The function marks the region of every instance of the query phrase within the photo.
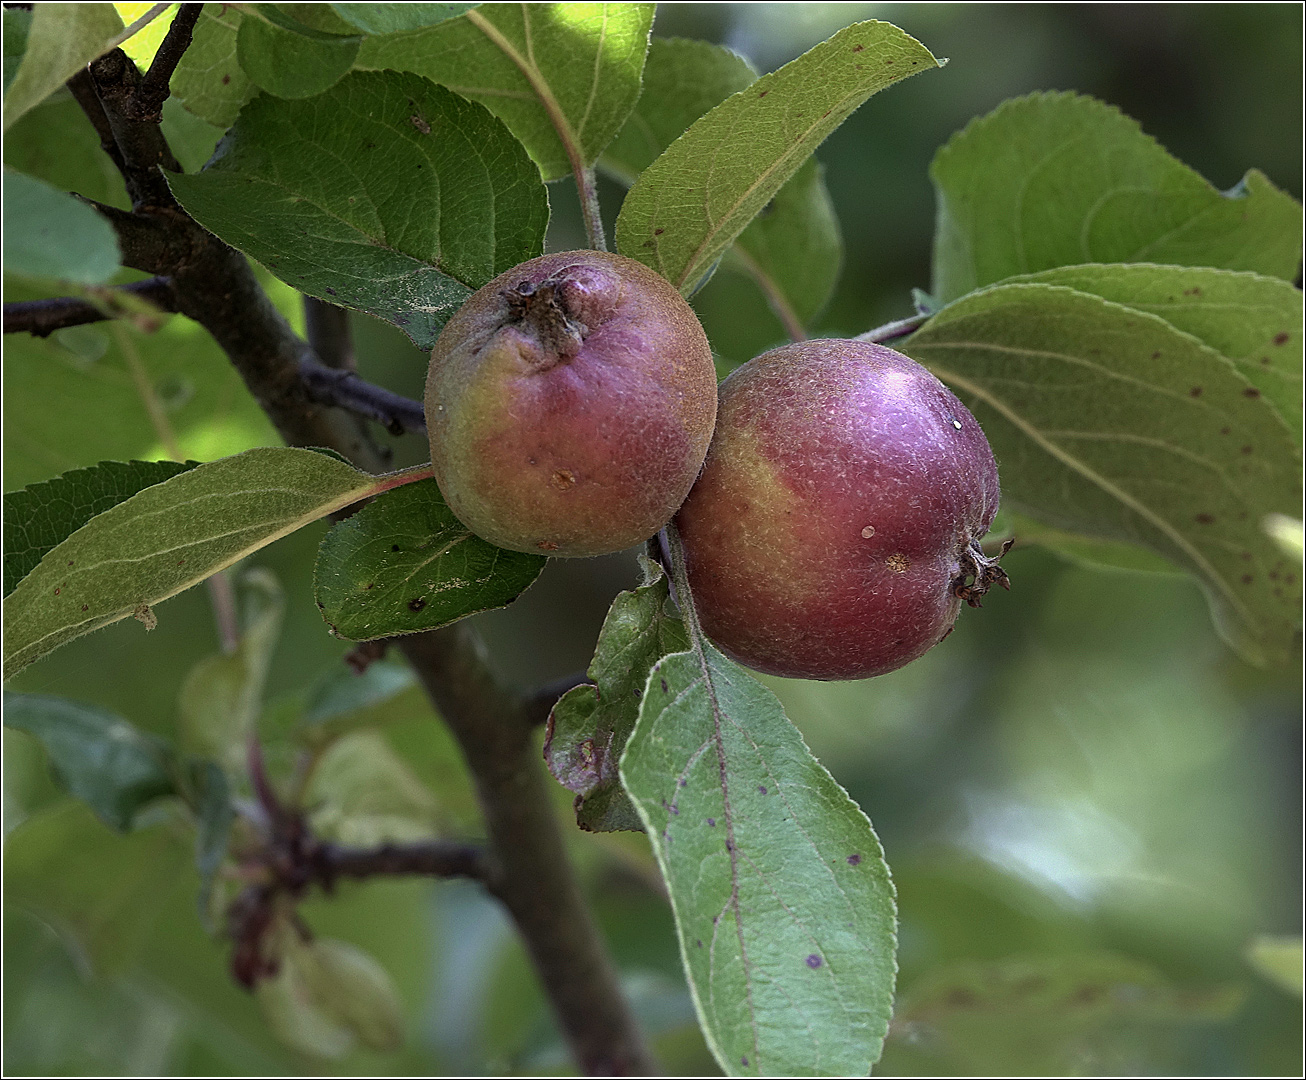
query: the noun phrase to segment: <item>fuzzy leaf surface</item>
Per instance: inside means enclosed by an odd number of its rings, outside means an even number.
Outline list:
[[[362,35],[344,36],[315,30],[280,12],[271,4],[253,5],[242,20],[237,33],[237,58],[241,67],[254,83],[276,97],[294,99],[310,97],[325,91],[342,77],[351,67],[358,53]]]
[[[1071,93],[1041,93],[1009,101],[972,123],[938,151],[930,169],[938,204],[932,291],[944,303],[1010,276],[1083,263],[1151,263],[1247,270],[1292,281],[1301,259],[1302,207],[1255,169],[1232,191],[1223,194],[1143,132],[1138,123],[1104,102]]]
[[[786,326],[809,323],[824,307],[836,286],[843,259],[843,244],[837,219],[824,179],[824,169],[816,159],[810,158],[738,237],[726,258],[755,281]]]
[[[1287,281],[1255,274],[1200,268],[1143,265],[1067,266],[1014,280],[1062,285],[1159,316],[1234,362],[1239,371],[1274,406],[1302,443],[1303,294]]]
[[[323,540],[315,567],[315,597],[325,620],[340,637],[360,641],[438,628],[477,612],[505,606],[536,580],[546,561],[544,557],[497,548],[471,533],[448,509],[433,478],[402,486],[377,498],[358,513],[335,525]]]
[[[86,804],[106,824],[121,832],[129,831],[137,811],[154,799],[174,792],[167,748],[159,739],[140,731],[120,716],[96,706],[59,697],[8,693],[4,694],[4,724],[33,735],[47,750],[52,767],[69,793]]]
[[[1229,359],[1155,315],[1061,286],[1009,283],[973,294],[945,308],[901,347],[951,387],[978,418],[1002,467],[1003,498],[1015,509],[1059,529],[1146,546],[1196,576],[1213,603],[1220,629],[1250,660],[1283,661],[1294,654],[1301,586],[1299,573],[1259,528],[1265,513],[1293,511],[1299,504],[1299,460],[1290,428]]]
[[[123,23],[110,3],[48,3],[35,6],[27,34],[26,49],[5,92],[3,107],[3,126],[6,132],[16,120],[59,88],[79,70],[111,48],[123,30]]]
[[[142,490],[196,466],[199,462],[119,462],[107,461],[92,467],[71,471],[48,481],[3,495],[4,565],[3,587],[5,597],[36,566],[47,552],[95,516]]]
[[[369,35],[385,35],[421,29],[464,14],[479,3],[394,3],[384,4],[338,3],[329,6],[344,21]]]
[[[831,132],[871,95],[901,79],[939,64],[923,45],[889,23],[872,21],[854,24],[731,97],[698,120],[643,173],[626,198],[616,224],[617,250],[657,270],[688,295],[719,257]]]
[[[528,151],[546,181],[572,173],[573,156],[585,167],[593,164],[623,124],[640,95],[640,83],[654,10],[654,4],[558,3],[505,3],[480,5],[464,15],[412,33],[367,39],[361,48],[357,67],[410,70],[481,104],[500,118]]]
[[[730,1075],[865,1075],[878,1057],[888,1028],[896,969],[894,892],[878,841],[865,815],[810,753],[773,694],[701,638],[693,650],[663,657],[650,672],[636,726],[621,762],[621,777],[643,820],[670,894],[683,960],[703,1032],[721,1067]]]
[[[150,626],[151,608],[273,541],[376,490],[377,480],[332,457],[306,449],[280,447],[256,449],[197,467],[141,491],[94,518],[48,552],[34,570],[19,583],[4,605],[4,674],[6,678],[63,643],[134,614]]]
[[[5,271],[93,286],[108,281],[121,267],[120,249],[113,228],[104,217],[72,196],[36,178],[6,169],[4,173],[4,230],[3,251]]]
[[[643,90],[632,112],[598,162],[601,169],[628,186],[698,119],[733,94],[753,83],[758,75],[746,59],[724,47],[704,41],[678,38],[654,38],[650,44],[643,72]]]
[[[578,686],[567,692],[555,705],[549,718],[543,756],[557,781],[577,794],[575,806],[578,825],[589,831],[642,830],[642,824],[621,783],[618,763],[637,718],[650,667],[664,656],[687,649],[690,643],[683,624],[670,599],[666,577],[656,564],[646,563],[646,584],[620,594],[612,604],[599,635],[594,656],[587,673],[593,684]]]
[[[475,289],[514,265],[542,253],[549,203],[537,170],[508,130],[483,108],[415,75],[397,72],[353,72],[321,95],[295,102],[261,96],[246,106],[204,173],[168,176],[174,191],[187,210],[210,231],[257,259],[285,283],[316,297],[373,314],[402,328],[420,348],[430,349],[441,326]]]

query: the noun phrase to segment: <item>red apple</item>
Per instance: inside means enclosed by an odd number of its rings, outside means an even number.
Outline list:
[[[435,477],[451,510],[472,532],[501,547],[556,556],[593,556],[620,550],[656,534],[682,503],[701,467],[716,416],[716,381],[710,346],[693,310],[665,279],[635,260],[604,252],[578,251],[533,258],[495,279],[474,294],[442,330],[432,353],[424,401]]]
[[[974,606],[993,583],[1007,585],[1006,574],[979,548],[999,506],[998,472],[988,441],[967,408],[923,366],[885,346],[846,340],[812,340],[775,349],[742,366],[721,385],[717,427],[702,474],[677,517],[693,597],[705,632],[725,653],[746,666],[777,675],[815,679],[854,679],[883,674],[916,659],[949,633],[964,599]]]

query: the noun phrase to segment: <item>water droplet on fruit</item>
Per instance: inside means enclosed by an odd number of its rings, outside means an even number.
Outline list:
[[[868,539],[874,536],[876,531],[873,525],[866,525],[861,531],[861,536]]]

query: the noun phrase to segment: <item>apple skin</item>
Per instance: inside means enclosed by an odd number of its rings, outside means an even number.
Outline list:
[[[704,631],[727,655],[748,667],[780,676],[827,680],[859,679],[889,672],[919,657],[950,632],[963,600],[977,606],[991,584],[1007,585],[1006,575],[978,548],[998,509],[999,485],[995,458],[981,429],[965,406],[926,369],[886,346],[846,340],[809,340],[767,352],[734,371],[721,386],[717,428],[701,476],[676,518],[695,604]]]
[[[424,396],[435,478],[451,510],[471,531],[499,547],[553,556],[592,556],[616,552],[648,538],[666,524],[684,500],[700,469],[715,424],[716,377],[708,340],[692,309],[666,279],[632,259],[595,250],[545,255],[516,266],[477,291],[444,327],[432,352]]]

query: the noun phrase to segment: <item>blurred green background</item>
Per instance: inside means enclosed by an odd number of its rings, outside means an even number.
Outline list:
[[[768,679],[812,748],[876,823],[898,886],[901,921],[899,1009],[878,1075],[1087,1074],[1300,1075],[1301,1003],[1249,965],[1245,952],[1257,935],[1301,932],[1301,672],[1250,669],[1217,639],[1198,588],[1182,576],[1103,573],[1027,548],[1007,556],[1014,589],[963,615],[948,642],[905,670],[866,683],[818,684]],[[499,910],[474,888],[406,882],[355,884],[303,908],[310,926],[373,951],[398,981],[411,1020],[404,1051],[325,1062],[284,1049],[268,1032],[253,1000],[226,977],[226,947],[201,930],[187,842],[168,821],[118,837],[59,794],[34,741],[5,731],[5,1065],[8,1074],[474,1074],[566,1072],[567,1060],[526,960]],[[653,32],[727,43],[767,72],[851,22],[874,17],[897,23],[951,63],[871,99],[818,152],[846,239],[843,277],[815,333],[846,336],[911,312],[910,288],[927,288],[934,205],[926,170],[935,149],[971,118],[1032,89],[1080,90],[1112,102],[1223,190],[1254,165],[1299,199],[1302,187],[1302,9],[1300,5],[678,4],[661,8]],[[115,345],[100,327],[42,342],[6,340],[5,487],[11,489],[97,459],[159,452]],[[716,1072],[693,1022],[666,905],[643,837],[572,833],[573,848],[636,1004],[668,1073]],[[73,643],[21,674],[12,688],[103,703],[149,731],[171,732],[182,678],[217,645],[204,589],[162,605],[154,634],[131,621]],[[476,619],[503,678],[525,686],[583,669],[612,595],[636,580],[632,556],[556,562],[515,606]],[[272,437],[203,333],[178,318],[141,351],[185,453],[210,458]],[[328,636],[311,603],[311,568],[321,525],[285,539],[253,559],[278,575],[287,595],[285,623],[268,690],[272,720],[338,664],[346,646]],[[122,190],[75,104],[57,98],[31,113],[6,139],[6,161],[69,188],[122,204]],[[432,792],[443,829],[474,833],[477,819],[454,749],[414,690],[399,697],[383,735]],[[781,341],[782,330],[749,282],[724,270],[694,299],[717,353],[737,363]],[[427,362],[393,329],[356,316],[356,345],[363,375],[418,398]],[[570,182],[553,185],[553,250],[584,246]],[[166,126],[190,168],[203,161],[217,132],[170,111]],[[421,439],[395,440],[396,464],[426,460]],[[622,189],[603,181],[604,216],[615,218]],[[282,309],[298,319],[295,296],[271,282]]]

